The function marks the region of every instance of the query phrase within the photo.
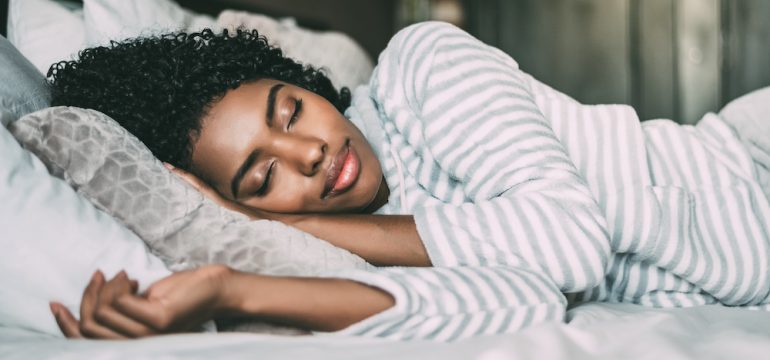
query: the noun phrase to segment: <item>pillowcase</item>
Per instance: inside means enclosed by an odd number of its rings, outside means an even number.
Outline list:
[[[216,29],[217,25],[213,17],[198,14],[183,8],[173,1],[167,0],[83,0],[83,7],[86,32],[86,43],[88,47],[108,44],[110,40],[121,40],[132,37],[145,36],[182,30],[189,31],[196,31],[206,28]]]
[[[224,208],[205,197],[183,180],[166,169],[139,140],[106,115],[93,110],[68,107],[53,107],[25,116],[10,126],[10,130],[19,141],[42,160],[53,175],[62,178],[97,207],[111,214],[140,236],[159,257],[173,270],[182,270],[212,263],[226,264],[238,270],[274,275],[290,275],[311,276],[330,270],[349,268],[367,268],[367,264],[357,256],[280,222],[265,220],[252,221],[244,215]]]
[[[5,38],[0,35],[0,79],[3,79],[0,83],[0,124],[4,126],[26,114],[48,106],[50,102],[50,95],[44,78],[34,66]]]
[[[72,59],[78,51],[85,47],[85,27],[83,21],[83,13],[79,6],[73,6],[74,2],[43,0],[10,0],[8,16],[8,38],[35,66],[42,74],[46,74],[52,64],[59,61]]]
[[[217,23],[220,27],[232,30],[240,28],[258,30],[260,34],[265,36],[271,44],[280,47],[287,56],[306,64],[323,68],[335,87],[347,87],[352,91],[358,86],[367,83],[373,70],[373,64],[365,50],[347,35],[337,32],[317,32],[298,27],[292,19],[286,19],[279,21],[263,15],[237,11],[224,10],[217,19]]]
[[[56,336],[62,336],[49,309],[48,301],[59,301],[75,314],[79,311],[82,292],[94,271],[99,268],[110,278],[123,268],[140,282],[141,292],[153,282],[170,273],[159,259],[149,253],[141,240],[106,214],[96,209],[87,201],[78,196],[64,181],[50,176],[42,162],[21,148],[5,127],[0,126],[0,221],[0,245],[3,250],[0,254],[0,326],[20,328]]]

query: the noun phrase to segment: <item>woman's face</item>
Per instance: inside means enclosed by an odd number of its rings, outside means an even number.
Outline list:
[[[247,206],[266,211],[285,213],[320,212],[359,212],[371,204],[381,185],[383,176],[380,164],[362,133],[330,103],[322,97],[299,87],[271,79],[262,80],[242,85],[226,94],[221,100],[214,104],[202,122],[202,129],[193,142],[192,171],[225,197]]]

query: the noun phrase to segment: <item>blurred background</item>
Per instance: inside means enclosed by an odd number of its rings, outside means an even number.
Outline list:
[[[371,57],[375,58],[398,29],[415,22],[433,19],[452,22],[484,41],[500,48],[513,56],[523,69],[546,83],[584,103],[624,103],[634,106],[642,119],[670,118],[683,123],[695,123],[705,112],[716,111],[733,98],[770,83],[770,0],[280,0],[179,0],[180,5],[198,12],[215,15],[225,9],[247,10],[278,18],[293,17],[300,26],[317,30],[337,30],[347,33],[360,43]],[[0,29],[6,29],[7,0],[0,2]]]

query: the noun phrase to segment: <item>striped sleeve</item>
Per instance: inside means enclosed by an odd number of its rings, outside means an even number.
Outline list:
[[[565,314],[566,300],[556,287],[540,273],[519,268],[492,267],[416,268],[393,267],[367,271],[358,271],[327,275],[357,281],[386,291],[395,298],[395,306],[385,311],[337,332],[317,334],[350,335],[380,337],[398,340],[425,339],[439,341],[451,341],[478,335],[511,333],[531,325],[546,322],[562,322]]]
[[[380,57],[373,81],[375,94],[385,114],[424,162],[435,164],[452,180],[461,183],[466,201],[416,209],[414,214],[419,233],[434,264],[438,266],[475,266],[490,265],[523,266],[541,271],[563,292],[581,291],[597,285],[603,277],[610,250],[606,222],[595,200],[548,123],[535,103],[526,78],[514,60],[497,49],[487,46],[461,30],[448,24],[434,22],[415,25],[398,33]],[[429,183],[422,185],[439,191],[442,185]]]

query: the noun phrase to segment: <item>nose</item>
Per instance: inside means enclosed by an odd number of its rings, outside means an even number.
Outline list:
[[[328,145],[322,140],[315,137],[304,136],[293,134],[282,134],[274,137],[273,146],[273,152],[281,159],[297,169],[301,173],[306,176],[314,176],[319,170],[325,158],[328,149]]]

